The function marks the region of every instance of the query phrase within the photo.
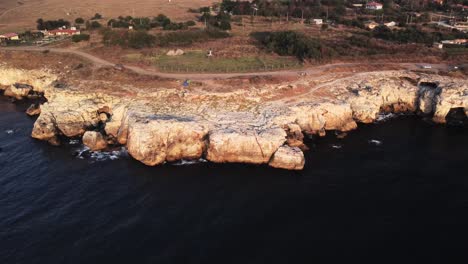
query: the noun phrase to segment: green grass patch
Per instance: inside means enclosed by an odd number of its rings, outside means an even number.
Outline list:
[[[190,51],[180,56],[173,56],[161,55],[152,58],[154,64],[163,72],[235,72],[241,72],[264,71],[298,68],[302,67],[302,66],[297,59],[289,57],[261,56],[247,56],[239,58],[207,57],[205,51]]]

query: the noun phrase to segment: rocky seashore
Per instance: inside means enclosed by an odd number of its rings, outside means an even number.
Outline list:
[[[307,149],[303,142],[305,135],[323,136],[329,131],[335,131],[342,134],[357,128],[357,124],[375,122],[380,113],[415,113],[429,117],[436,123],[445,123],[447,116],[454,112],[468,116],[468,83],[465,79],[404,71],[385,71],[361,73],[325,82],[287,99],[269,100],[264,97],[239,92],[221,93],[171,89],[145,93],[141,91],[132,96],[120,96],[104,90],[85,90],[61,84],[58,76],[45,70],[23,70],[0,66],[0,86],[5,96],[19,99],[43,95],[47,101],[41,105],[32,105],[28,112],[32,115],[39,115],[32,131],[32,137],[58,146],[63,138],[81,138],[84,144],[95,152],[114,146],[125,146],[132,157],[145,164],[151,166],[183,160],[197,160],[202,158],[215,163],[236,163],[267,164],[275,168],[301,170],[305,166],[304,153]],[[298,82],[289,84],[278,84],[268,89],[294,89],[300,86]]]

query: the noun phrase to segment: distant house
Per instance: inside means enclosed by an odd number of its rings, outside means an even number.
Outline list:
[[[435,48],[442,49],[443,47],[443,43],[435,42],[433,44],[434,49]]]
[[[390,22],[384,23],[384,25],[388,27],[392,27],[396,26],[396,22],[392,21]]]
[[[363,4],[359,3],[355,3],[357,4],[353,4],[351,5],[355,8],[362,8],[363,6]]]
[[[379,24],[373,21],[368,21],[364,23],[365,27],[372,30],[378,26],[379,26]]]
[[[0,40],[19,40],[19,35],[16,33],[7,33],[0,35]]]
[[[456,39],[452,40],[442,40],[441,43],[446,44],[463,45],[464,45],[468,44],[468,39]]]
[[[68,36],[79,35],[80,33],[80,31],[76,29],[57,29],[55,30],[47,31],[45,35],[48,36]]]
[[[376,2],[368,2],[366,5],[366,9],[371,10],[382,10],[383,8],[383,4]]]
[[[318,25],[324,24],[323,23],[323,19],[313,19],[312,22],[313,24]]]

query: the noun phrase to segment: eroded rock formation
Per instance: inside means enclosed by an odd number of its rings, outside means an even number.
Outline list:
[[[103,150],[109,145],[125,145],[133,158],[151,166],[181,160],[196,160],[202,158],[218,163],[232,162],[237,163],[266,164],[276,168],[299,170],[304,167],[304,155],[302,151],[307,149],[303,142],[304,134],[324,136],[327,131],[349,131],[357,128],[357,123],[373,123],[381,112],[408,112],[432,115],[435,122],[443,123],[451,109],[463,109],[468,113],[468,89],[466,80],[449,78],[435,75],[421,75],[399,71],[377,72],[349,77],[322,87],[333,95],[321,98],[304,96],[290,102],[265,102],[254,96],[245,99],[242,104],[236,102],[240,96],[236,92],[225,94],[213,93],[186,94],[179,91],[164,91],[145,94],[140,92],[137,97],[128,98],[101,92],[85,92],[68,87],[56,88],[53,84],[58,78],[46,72],[0,69],[4,75],[0,80],[0,85],[7,88],[19,83],[27,84],[21,92],[10,88],[14,96],[25,97],[32,91],[42,91],[48,101],[41,106],[40,115],[34,125],[32,137],[58,145],[61,137],[82,137],[84,144],[94,150]]]

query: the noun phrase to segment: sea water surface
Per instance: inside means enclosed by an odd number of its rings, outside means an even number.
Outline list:
[[[364,125],[341,140],[331,135],[308,143],[311,149],[307,154],[306,168],[300,172],[278,170],[262,166],[235,164],[222,165],[203,162],[189,165],[172,164],[156,167],[147,167],[132,159],[123,151],[101,154],[88,153],[77,141],[63,147],[53,147],[30,138],[30,134],[34,120],[23,113],[24,107],[0,99],[0,263],[253,263],[354,263],[369,259],[376,263],[466,263],[468,248],[468,129],[429,124],[416,117],[402,117],[373,125]]]

